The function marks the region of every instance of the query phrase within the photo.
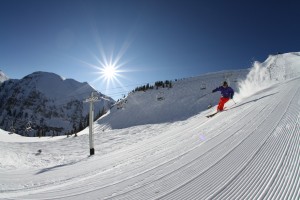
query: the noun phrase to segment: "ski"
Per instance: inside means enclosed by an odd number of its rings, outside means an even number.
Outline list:
[[[205,116],[208,118],[215,116],[216,114],[220,112],[226,111],[229,110],[225,107],[224,106],[224,110],[215,112],[215,113]]]
[[[215,112],[215,113],[208,115],[205,117],[209,118],[214,116],[218,113],[220,112]]]

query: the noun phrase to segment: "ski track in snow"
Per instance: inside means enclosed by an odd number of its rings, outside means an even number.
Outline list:
[[[76,156],[58,162],[53,166],[44,167],[42,165],[32,169],[6,169],[0,170],[0,199],[154,199],[300,199],[300,124],[300,92],[299,88],[300,78],[296,78],[283,84],[272,87],[254,95],[212,118],[207,119],[204,112],[187,120],[168,124],[139,126],[121,130],[112,130],[107,133],[98,134],[94,136],[106,138],[107,145],[114,144],[117,148],[111,147],[113,152],[97,155],[89,158],[82,156],[82,151],[88,151],[86,136],[81,136],[73,140],[71,145],[69,138],[59,141],[55,152],[64,151],[65,147],[75,149],[85,145],[85,150],[76,150]],[[122,146],[125,136],[135,138],[135,142]],[[28,146],[24,149],[25,153],[31,148],[36,149],[37,144],[32,147]],[[45,142],[46,147],[51,147],[51,142]],[[101,132],[101,127],[96,128],[97,132]],[[17,142],[13,148],[19,148]],[[148,136],[140,136],[140,132]]]

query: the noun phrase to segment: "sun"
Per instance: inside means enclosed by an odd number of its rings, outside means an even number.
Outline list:
[[[105,78],[108,80],[111,80],[116,78],[117,74],[117,68],[113,65],[106,65],[108,66],[104,66],[101,70],[101,73],[104,77]]]
[[[90,52],[93,58],[95,59],[96,63],[91,63],[81,60],[79,61],[81,62],[89,67],[93,68],[96,71],[92,72],[97,77],[90,82],[96,89],[96,82],[100,81],[102,83],[97,85],[103,93],[118,96],[122,93],[122,95],[128,91],[127,87],[122,84],[124,80],[128,81],[130,79],[126,75],[126,73],[136,71],[128,66],[131,60],[130,58],[124,59],[125,54],[130,46],[132,41],[130,38],[125,40],[124,42],[120,44],[120,48],[117,52],[112,44],[108,51],[100,38],[99,39],[97,35],[96,42],[97,40],[97,46],[99,51],[96,55],[91,50]]]
[[[116,81],[118,82],[118,77],[120,77],[120,72],[122,72],[123,71],[119,70],[119,66],[111,63],[104,63],[106,64],[101,64],[101,67],[98,68],[99,71],[98,72],[100,75],[100,79],[101,79],[107,83],[107,84],[112,83]]]

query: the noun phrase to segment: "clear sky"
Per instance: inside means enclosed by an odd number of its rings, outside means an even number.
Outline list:
[[[249,1],[238,0],[234,1],[198,0],[193,1],[187,0],[95,0],[71,0],[67,1],[59,0],[39,0],[35,1],[25,0],[0,0],[0,68],[8,77],[19,79],[35,71],[42,71],[53,72],[67,78],[72,78],[82,82],[88,82],[98,90],[116,99],[136,87],[144,84],[162,80],[169,80],[200,75],[204,73],[232,69],[240,69],[250,67],[254,60],[263,61],[271,54],[299,51],[300,39],[300,1]],[[119,71],[118,80],[107,82],[98,72],[104,63],[115,63]]]

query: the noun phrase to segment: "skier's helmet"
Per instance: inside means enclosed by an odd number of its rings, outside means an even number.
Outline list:
[[[225,80],[223,83],[223,86],[228,86],[228,84]]]

